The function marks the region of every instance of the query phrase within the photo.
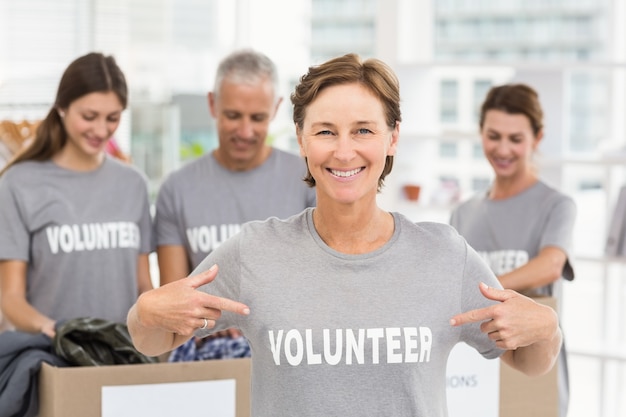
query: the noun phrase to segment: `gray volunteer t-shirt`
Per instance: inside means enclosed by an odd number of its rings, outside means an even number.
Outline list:
[[[483,261],[449,225],[434,223],[415,224],[400,214],[394,214],[395,228],[392,238],[382,247],[370,253],[357,255],[342,254],[328,247],[318,235],[312,221],[312,208],[285,220],[273,218],[244,225],[240,233],[212,252],[192,274],[205,270],[215,263],[219,264],[219,273],[213,282],[199,289],[246,303],[252,311],[248,317],[225,312],[213,330],[197,330],[196,336],[206,336],[212,331],[235,327],[242,330],[252,349],[252,412],[255,417],[306,416],[446,416],[446,366],[449,353],[455,344],[464,340],[488,358],[498,357],[502,352],[480,330],[478,324],[451,327],[448,320],[455,314],[492,304],[478,291],[479,280],[498,288],[499,283]]]
[[[550,246],[559,247],[569,257],[563,268],[562,277],[568,280],[573,280],[574,272],[571,261],[573,229],[576,215],[576,206],[572,199],[541,182],[537,183],[518,195],[502,200],[490,200],[486,193],[482,193],[462,204],[453,211],[450,222],[468,242],[487,262],[496,275],[501,275],[524,265],[531,259],[537,256],[544,247]],[[564,342],[558,359],[559,399],[560,416],[566,416],[569,399],[569,380],[566,348]],[[528,295],[553,296],[559,295],[554,287],[562,282],[556,282],[528,292]]]
[[[137,275],[138,255],[151,252],[151,223],[146,178],[134,168],[107,156],[100,168],[90,172],[76,172],[62,168],[51,161],[26,161],[11,167],[0,179],[0,260],[20,260],[28,262],[27,281],[27,299],[36,309],[55,320],[89,316],[125,323],[127,312],[138,296]]]
[[[479,194],[457,207],[452,213],[450,223],[487,262],[496,275],[501,275],[524,265],[531,259],[537,256],[544,247],[551,246],[558,247],[571,257],[572,237],[577,207],[572,199],[541,182],[537,183],[518,195],[502,200],[490,200],[485,193]],[[575,277],[569,258],[563,269],[563,278],[570,280]],[[535,291],[536,295],[553,296],[553,285],[551,284]]]
[[[307,171],[304,160],[298,156],[278,149],[273,149],[267,160],[261,165],[253,170],[238,172],[227,170],[218,163],[211,152],[171,173],[161,186],[157,199],[155,223],[156,246],[169,245],[179,245],[184,246],[191,262],[190,269],[198,265],[211,251],[240,230],[241,223],[253,220],[262,220],[272,216],[285,218],[315,205],[315,191],[302,181]]]

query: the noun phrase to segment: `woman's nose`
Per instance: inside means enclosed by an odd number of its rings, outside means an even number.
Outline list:
[[[354,157],[355,153],[353,137],[349,134],[340,134],[336,141],[335,158],[342,160],[348,160]]]

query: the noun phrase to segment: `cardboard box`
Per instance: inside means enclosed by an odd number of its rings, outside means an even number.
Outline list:
[[[557,365],[548,374],[538,377],[529,377],[513,369],[502,362],[500,369],[501,382],[500,393],[500,417],[525,417],[529,416],[538,417],[559,417],[558,402]]]
[[[559,413],[558,396],[558,362],[549,373],[539,377],[529,377],[501,362],[500,373],[500,417],[524,417],[528,416],[541,417],[558,417]],[[535,301],[557,310],[557,300],[552,297],[535,297]]]
[[[103,366],[97,367],[76,367],[58,368],[43,363],[39,378],[39,417],[97,417],[103,415],[103,392],[111,392],[119,403],[119,394],[130,399],[128,404],[135,406],[138,401],[150,401],[156,404],[166,401],[179,409],[181,404],[193,404],[196,411],[193,415],[201,417],[203,408],[208,413],[216,404],[196,395],[188,394],[186,383],[203,381],[230,382],[227,386],[232,388],[236,404],[225,404],[226,408],[236,409],[235,417],[250,417],[250,358],[225,360],[147,364]],[[136,389],[152,390],[159,389],[167,394],[150,396],[134,394]]]

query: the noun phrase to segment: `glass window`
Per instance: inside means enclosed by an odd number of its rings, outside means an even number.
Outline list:
[[[488,79],[480,79],[474,81],[473,95],[474,99],[474,119],[477,123],[479,121],[480,113],[480,109],[489,89],[492,87],[492,81]]]
[[[458,121],[458,80],[442,80],[440,84],[440,119],[442,123],[454,123]]]
[[[439,145],[439,153],[440,157],[445,158],[456,158],[458,155],[458,144],[455,142],[441,142]]]
[[[569,151],[577,153],[594,151],[608,133],[608,126],[610,126],[610,113],[609,109],[610,97],[609,91],[610,79],[607,73],[595,72],[574,72],[569,80],[570,93],[569,114],[569,126],[571,133],[569,143]]]
[[[478,143],[476,143],[472,145],[472,158],[476,160],[480,160],[484,159],[484,154],[482,146],[482,144]]]

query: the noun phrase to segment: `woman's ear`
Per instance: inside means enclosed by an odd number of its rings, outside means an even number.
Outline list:
[[[398,121],[397,120],[394,128],[391,132],[389,145],[387,153],[388,156],[394,155],[396,154],[398,139],[399,141],[400,122]]]
[[[544,131],[543,129],[539,130],[539,131],[535,137],[533,145],[533,150],[536,150],[542,140],[544,136]]]
[[[305,157],[306,157],[306,152],[305,152],[301,129],[299,128],[298,124],[295,124],[296,134],[300,152],[300,156]]]

